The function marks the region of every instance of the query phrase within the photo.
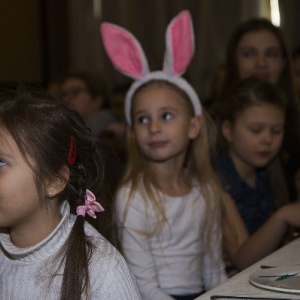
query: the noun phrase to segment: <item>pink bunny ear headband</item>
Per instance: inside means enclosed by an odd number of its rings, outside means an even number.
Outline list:
[[[131,108],[132,98],[139,87],[152,80],[161,80],[166,81],[178,87],[186,93],[190,99],[194,109],[195,115],[202,115],[202,110],[199,98],[193,87],[181,76],[186,70],[192,58],[194,51],[194,36],[191,17],[189,12],[185,10],[175,17],[168,26],[166,33],[166,48],[164,60],[163,71],[150,72],[147,60],[140,44],[134,36],[123,28],[106,22],[102,23],[100,28],[105,49],[113,64],[119,71],[135,80],[127,92],[125,99],[125,116],[128,124],[131,124]]]

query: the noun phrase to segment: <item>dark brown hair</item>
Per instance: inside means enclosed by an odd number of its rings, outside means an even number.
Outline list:
[[[280,78],[281,81],[290,80],[291,72],[291,63],[289,51],[287,48],[283,35],[279,27],[274,26],[268,19],[262,18],[253,18],[239,24],[238,26],[232,34],[229,40],[227,47],[226,59],[227,74],[226,83],[231,85],[239,79],[239,74],[237,64],[236,54],[238,45],[240,41],[246,34],[263,30],[271,32],[275,36],[279,43],[281,49],[282,57],[286,60],[286,64]]]
[[[282,90],[273,84],[255,77],[250,77],[239,81],[230,89],[224,102],[224,106],[222,107],[221,118],[223,120],[227,120],[233,123],[238,115],[249,107],[253,105],[262,104],[268,104],[276,106],[280,109],[285,113],[286,107],[286,100]]]
[[[46,180],[59,177],[60,171],[63,167],[68,167],[70,172],[69,180],[65,188],[58,197],[61,202],[66,200],[70,203],[71,213],[75,214],[76,206],[84,204],[86,188],[92,190],[97,196],[102,178],[102,165],[100,152],[96,146],[96,142],[79,114],[66,104],[43,93],[42,92],[19,92],[1,93],[0,98],[4,99],[0,107],[0,125],[5,128],[15,141],[24,158],[29,162],[28,158],[33,159],[35,165],[30,165],[35,175],[36,184],[40,198],[47,201],[45,185]],[[59,258],[61,263],[65,263],[60,299],[80,300],[83,293],[88,294],[89,283],[88,264],[93,248],[84,231],[84,223],[86,218],[81,217],[77,218]],[[71,136],[76,139],[76,159],[73,165],[68,165],[68,158]]]
[[[299,114],[299,100],[297,99],[290,51],[287,46],[281,29],[272,24],[268,19],[262,18],[251,18],[241,23],[232,34],[227,46],[226,61],[226,66],[227,70],[224,87],[223,95],[226,95],[229,89],[240,80],[237,63],[237,48],[240,41],[246,34],[264,30],[268,31],[274,35],[278,41],[281,49],[282,57],[285,61],[285,65],[278,82],[276,84],[284,91],[287,101],[287,112],[291,117],[289,121],[293,123],[291,127],[299,123],[297,119],[297,114]]]

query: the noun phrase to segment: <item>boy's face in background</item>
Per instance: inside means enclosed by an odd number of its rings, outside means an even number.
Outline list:
[[[77,112],[84,118],[86,118],[91,114],[98,109],[100,103],[98,97],[93,97],[84,81],[78,78],[69,78],[64,81],[61,86],[61,92],[63,100],[72,104]]]

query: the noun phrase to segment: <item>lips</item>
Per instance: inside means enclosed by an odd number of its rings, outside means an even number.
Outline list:
[[[258,154],[260,157],[267,158],[271,156],[271,152],[269,151],[262,151],[258,152]]]
[[[255,76],[260,79],[268,81],[270,77],[269,73],[256,73]]]
[[[163,147],[168,143],[165,141],[153,141],[148,144],[148,145],[153,148],[159,148]]]

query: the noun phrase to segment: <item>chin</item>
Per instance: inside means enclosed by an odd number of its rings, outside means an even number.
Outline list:
[[[269,160],[265,161],[257,162],[254,164],[255,168],[259,169],[264,168],[268,166],[270,164],[271,160]]]

